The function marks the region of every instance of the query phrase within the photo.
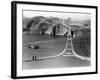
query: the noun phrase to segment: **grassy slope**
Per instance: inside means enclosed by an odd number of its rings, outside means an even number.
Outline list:
[[[82,32],[82,36],[76,37],[78,38],[73,39],[73,44],[74,50],[75,50],[77,54],[82,55],[80,56],[90,57],[90,38],[91,40],[90,35],[90,30],[88,29],[82,29],[81,32]],[[80,34],[80,33],[79,32],[79,34]]]

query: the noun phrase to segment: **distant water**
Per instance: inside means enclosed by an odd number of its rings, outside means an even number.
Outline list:
[[[41,57],[51,56],[59,54],[64,48],[67,40],[66,37],[62,36],[59,36],[53,37],[49,35],[32,35],[25,33],[23,33],[23,61],[28,60],[32,60],[33,55],[34,56]],[[67,67],[77,67],[90,66],[90,62],[88,61],[83,61],[79,59],[78,59],[75,57],[60,57],[62,56],[51,59],[47,59],[42,61],[32,62],[23,62],[23,69],[35,69],[48,68],[52,68]],[[28,48],[26,45],[26,44],[30,43],[39,42],[39,41],[41,42],[37,44],[40,46],[40,49],[36,50]]]

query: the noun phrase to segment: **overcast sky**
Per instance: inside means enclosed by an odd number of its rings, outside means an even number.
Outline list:
[[[84,13],[86,14],[82,13],[74,13],[68,12],[64,13],[54,12],[49,12],[35,11],[23,11],[23,19],[25,17],[29,18],[37,16],[51,17],[54,17],[65,18],[63,19],[68,18],[70,17],[73,21],[76,20],[74,21],[79,20],[90,20],[91,18],[91,14],[88,14]]]

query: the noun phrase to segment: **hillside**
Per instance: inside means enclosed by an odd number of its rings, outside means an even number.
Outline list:
[[[28,18],[23,18],[23,25],[24,31],[27,31],[31,34],[39,34],[44,33],[42,34],[46,33],[49,34],[53,34],[53,33],[57,35],[64,35],[66,33],[68,25],[65,26],[63,23],[64,20],[56,17],[50,17],[38,16],[34,16],[36,17]],[[78,29],[83,27],[83,26],[87,28],[90,28],[91,23],[90,25],[90,20],[85,20],[83,21],[75,21],[71,22],[71,26],[73,29],[74,30]],[[56,30],[53,30],[54,29]]]

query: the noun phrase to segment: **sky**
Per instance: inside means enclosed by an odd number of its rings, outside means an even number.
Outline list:
[[[23,11],[23,19],[24,17],[31,18],[37,16],[51,17],[55,17],[62,18],[66,19],[70,17],[73,21],[80,20],[90,20],[91,18],[91,14],[87,13],[77,13],[65,12],[67,13],[63,12],[65,13],[55,12],[49,12],[45,11],[47,12],[41,11]]]

